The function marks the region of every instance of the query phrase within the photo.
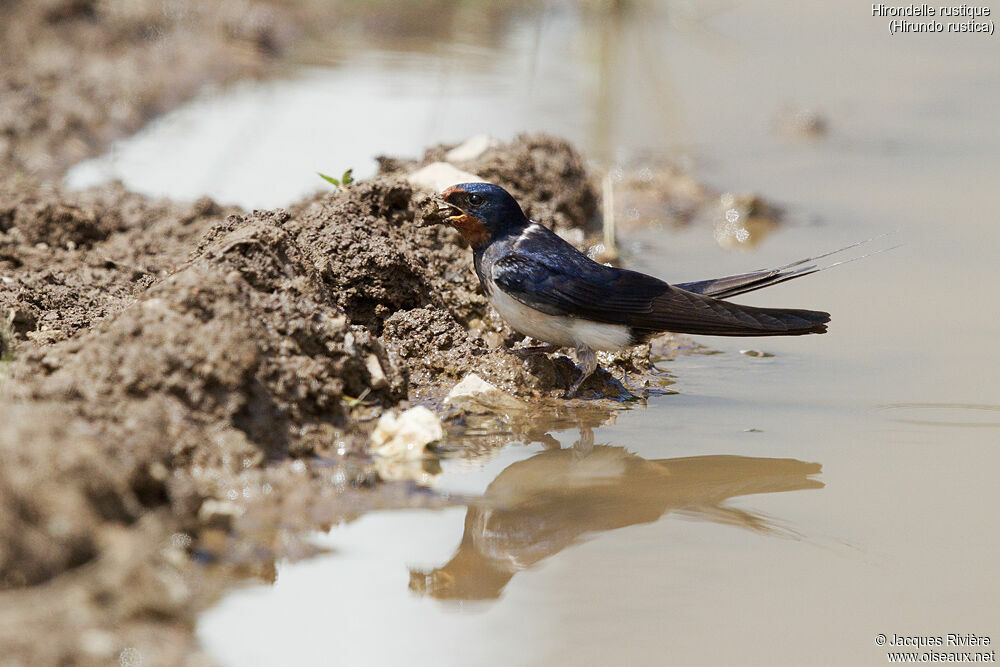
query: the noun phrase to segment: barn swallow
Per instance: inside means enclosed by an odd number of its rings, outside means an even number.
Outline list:
[[[802,266],[808,259],[781,267],[710,280],[671,285],[651,275],[596,263],[546,227],[528,219],[515,199],[501,187],[487,183],[465,183],[449,187],[440,194],[438,202],[447,216],[443,219],[457,229],[473,249],[474,267],[490,304],[515,331],[554,346],[575,348],[582,373],[566,395],[572,396],[597,367],[596,350],[616,351],[645,342],[663,332],[728,336],[775,336],[825,333],[831,316],[826,312],[797,309],[751,307],[732,303],[723,299],[819,271],[815,266]]]

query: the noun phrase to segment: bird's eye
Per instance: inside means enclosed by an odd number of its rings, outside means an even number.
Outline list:
[[[482,196],[478,194],[473,193],[468,195],[467,200],[470,206],[474,207],[478,207],[483,204],[484,200]]]

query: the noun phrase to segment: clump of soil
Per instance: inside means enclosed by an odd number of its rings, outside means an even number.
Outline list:
[[[66,168],[195,94],[203,84],[271,72],[295,45],[330,30],[353,11],[347,3],[142,0],[127,2],[48,0],[0,3],[0,418],[0,645],[11,663],[190,663],[200,658],[191,634],[195,616],[232,579],[273,577],[273,557],[303,555],[307,550],[290,537],[297,531],[346,520],[370,508],[447,502],[431,493],[414,495],[408,485],[381,482],[363,451],[368,433],[381,410],[419,400],[435,406],[456,380],[473,370],[510,391],[538,399],[559,397],[578,372],[566,355],[522,356],[507,349],[521,340],[488,309],[459,234],[445,227],[421,227],[422,199],[404,179],[415,163],[388,160],[380,177],[280,210],[248,213],[204,199],[190,204],[151,199],[113,185],[79,193],[64,192],[56,182]],[[459,165],[510,189],[533,218],[562,231],[596,232],[597,198],[580,156],[564,141],[528,135]],[[582,388],[596,396],[619,397],[622,387],[604,370]],[[643,351],[610,362],[618,369],[644,366],[649,355]],[[589,406],[556,411],[570,422],[576,409],[606,420],[608,408]],[[545,441],[536,419],[509,428]],[[434,147],[421,162],[438,159],[448,147]],[[387,15],[402,16],[396,4],[387,4]]]
[[[188,205],[149,199],[114,186],[81,193],[60,193],[41,191],[0,192],[0,312],[12,314],[12,328],[18,337],[42,344],[64,340],[119,311],[141,291],[179,265],[204,232],[236,209],[223,209],[207,198]]]
[[[417,399],[435,404],[459,378],[473,371],[511,392],[537,399],[560,397],[579,372],[566,355],[524,355],[509,348],[521,339],[488,309],[461,237],[448,227],[421,225],[425,193],[416,192],[397,170],[283,210],[240,213],[203,201],[188,205],[153,201],[112,188],[78,195],[50,194],[4,200],[0,245],[8,258],[2,306],[13,314],[14,361],[6,364],[8,403],[0,407],[0,491],[0,587],[42,595],[67,579],[93,595],[113,558],[108,544],[131,544],[139,530],[164,544],[128,566],[143,583],[87,600],[74,621],[58,616],[69,638],[55,658],[78,652],[90,626],[112,635],[114,647],[160,635],[162,624],[148,621],[149,610],[190,627],[200,597],[187,588],[164,592],[160,577],[205,577],[185,553],[205,553],[224,560],[234,557],[234,528],[251,498],[264,497],[266,489],[290,489],[288,461],[306,456],[339,462],[338,498],[376,482],[363,449],[373,418],[384,408]],[[585,228],[593,217],[588,208],[560,206],[561,190],[594,192],[578,159],[565,142],[545,137],[526,137],[481,156],[482,164],[505,164],[505,154],[536,178],[545,198],[522,195],[527,207],[561,212],[564,227]],[[616,398],[625,392],[612,374],[602,369],[582,387],[593,395]],[[315,489],[284,497],[297,503],[281,515],[316,516],[302,507],[325,493]],[[648,368],[648,348],[616,360],[622,369]],[[390,485],[378,484],[372,498],[391,492]],[[0,622],[0,640],[16,638]],[[322,515],[344,517],[339,509]]]

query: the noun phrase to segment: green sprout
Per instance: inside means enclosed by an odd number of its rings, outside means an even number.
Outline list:
[[[351,397],[345,394],[343,397],[345,399],[344,402],[350,407],[354,407],[359,404],[362,403],[369,394],[371,390],[369,387],[366,387],[357,398]]]
[[[335,178],[317,171],[318,175],[325,180],[336,187],[346,186],[353,182],[354,180],[352,176],[353,169],[351,168],[344,172],[340,179]]]

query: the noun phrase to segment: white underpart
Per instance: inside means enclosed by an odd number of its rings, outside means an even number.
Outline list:
[[[594,350],[616,351],[628,346],[632,340],[628,328],[623,325],[600,323],[572,317],[552,315],[539,311],[524,304],[503,292],[497,285],[490,284],[490,302],[506,322],[518,332],[541,341],[567,347],[588,347]]]

